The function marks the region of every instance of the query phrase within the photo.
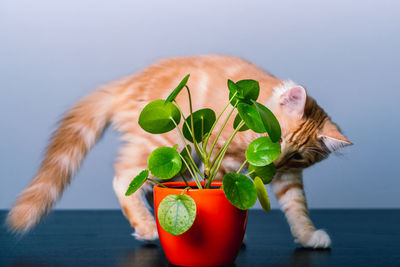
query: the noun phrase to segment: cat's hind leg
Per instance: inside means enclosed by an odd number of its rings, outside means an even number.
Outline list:
[[[328,234],[323,230],[317,230],[309,217],[307,205],[304,192],[301,172],[294,173],[284,173],[278,174],[271,183],[272,187],[281,206],[282,211],[284,212],[290,226],[291,231],[297,242],[301,244],[303,247],[316,248],[329,248],[331,244],[331,240]]]
[[[129,196],[125,196],[125,193],[132,179],[142,171],[142,170],[147,169],[147,156],[144,156],[139,153],[138,144],[132,143],[127,143],[121,150],[120,156],[115,165],[115,176],[113,182],[114,190],[117,196],[122,209],[123,213],[128,220],[130,224],[136,231],[132,234],[138,239],[144,241],[151,241],[157,239],[158,235],[155,221],[153,216],[149,209],[145,199],[145,193],[152,189],[152,186],[148,181],[138,190],[133,194]]]

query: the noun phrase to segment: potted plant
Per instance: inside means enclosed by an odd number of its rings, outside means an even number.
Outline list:
[[[229,100],[218,117],[213,110],[205,108],[193,112],[191,94],[187,82],[190,75],[187,75],[165,100],[155,100],[145,106],[139,117],[139,125],[146,131],[153,134],[160,134],[176,129],[184,146],[181,151],[177,151],[178,146],[157,148],[148,157],[148,170],[144,170],[133,179],[126,192],[127,196],[133,193],[148,180],[156,184],[154,188],[154,201],[155,215],[161,244],[168,259],[173,265],[196,266],[208,266],[225,265],[233,263],[240,249],[245,231],[248,211],[255,203],[258,198],[264,210],[269,211],[270,207],[268,196],[264,185],[271,181],[276,172],[273,162],[280,154],[281,150],[280,144],[281,130],[277,119],[269,109],[257,101],[259,93],[259,82],[252,80],[243,80],[236,82],[228,80]],[[216,177],[228,148],[237,132],[251,130],[265,135],[252,141],[246,149],[244,162],[235,173],[228,173],[223,177]],[[217,141],[235,110],[238,112],[233,122],[233,132],[228,140],[215,152]],[[185,87],[187,91],[190,110],[189,116],[185,117],[175,98]],[[232,106],[227,117],[223,121],[214,138],[210,138],[218,122],[228,107]],[[204,167],[204,172],[200,171],[192,156],[192,150],[189,141],[193,146]],[[148,176],[151,175],[161,180],[167,180],[179,175],[184,181],[162,183]],[[246,175],[241,173],[247,164],[249,169]],[[188,181],[184,173],[188,173],[193,181]],[[178,125],[183,118],[182,129]],[[222,182],[213,180],[222,178]]]

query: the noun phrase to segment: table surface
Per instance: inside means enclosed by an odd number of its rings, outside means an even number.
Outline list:
[[[334,242],[331,250],[314,250],[301,248],[293,242],[288,226],[282,213],[276,210],[267,213],[257,210],[251,210],[248,219],[246,247],[241,250],[234,266],[380,266],[400,266],[400,210],[311,210],[311,216],[316,225],[327,230]],[[2,223],[0,231],[0,266],[138,266],[142,267],[151,266],[169,266],[159,242],[148,244],[137,241],[129,234],[133,231],[119,210],[90,210],[88,211],[55,211],[30,233],[22,237],[9,234]],[[0,211],[0,221],[4,221],[6,211]]]

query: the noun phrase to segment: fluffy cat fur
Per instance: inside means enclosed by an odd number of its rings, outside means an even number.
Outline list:
[[[151,151],[160,146],[173,146],[178,139],[175,131],[160,135],[151,135],[143,131],[137,124],[139,113],[145,105],[155,99],[166,98],[171,91],[187,73],[191,74],[188,85],[191,89],[194,102],[194,110],[208,106],[219,113],[228,97],[227,80],[256,79],[260,84],[260,96],[258,101],[267,105],[274,113],[281,124],[282,132],[282,155],[273,163],[278,167],[278,171],[271,184],[277,198],[286,217],[295,240],[305,247],[326,248],[330,246],[331,240],[325,231],[316,229],[309,217],[302,180],[302,170],[327,157],[330,152],[351,144],[314,99],[308,96],[304,88],[292,81],[282,81],[247,61],[231,56],[207,55],[205,56],[167,59],[147,68],[140,73],[106,85],[79,101],[62,119],[59,127],[54,133],[38,172],[32,182],[22,191],[7,217],[7,222],[11,230],[18,232],[26,232],[36,225],[43,216],[48,213],[76,172],[85,156],[98,140],[108,125],[121,132],[124,143],[119,152],[119,156],[115,164],[115,174],[113,186],[124,214],[135,231],[133,236],[142,240],[153,240],[157,238],[156,224],[152,214],[147,208],[143,196],[153,186],[149,182],[134,194],[128,197],[124,195],[129,183],[134,176],[147,167],[147,158]],[[243,161],[247,145],[260,135],[247,131],[238,133],[230,147],[221,169],[220,178],[226,173],[237,169]],[[177,99],[186,115],[188,111],[185,93],[181,93]],[[222,134],[221,142],[229,137],[231,131],[227,130]]]

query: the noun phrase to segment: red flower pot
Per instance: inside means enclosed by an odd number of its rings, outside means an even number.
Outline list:
[[[178,236],[173,236],[161,228],[157,217],[158,207],[161,201],[168,195],[172,194],[179,195],[186,186],[185,182],[170,182],[164,184],[170,188],[164,188],[158,185],[154,187],[154,205],[158,231],[160,241],[166,256],[171,264],[183,266],[215,266],[232,264],[236,259],[242,243],[246,227],[248,211],[238,209],[227,200],[221,187],[223,182],[213,182],[210,186],[218,188],[200,190],[196,189],[187,190],[185,193],[193,198],[197,207],[197,211],[196,218],[191,228],[186,232]],[[195,182],[189,182],[190,186],[196,187]]]

